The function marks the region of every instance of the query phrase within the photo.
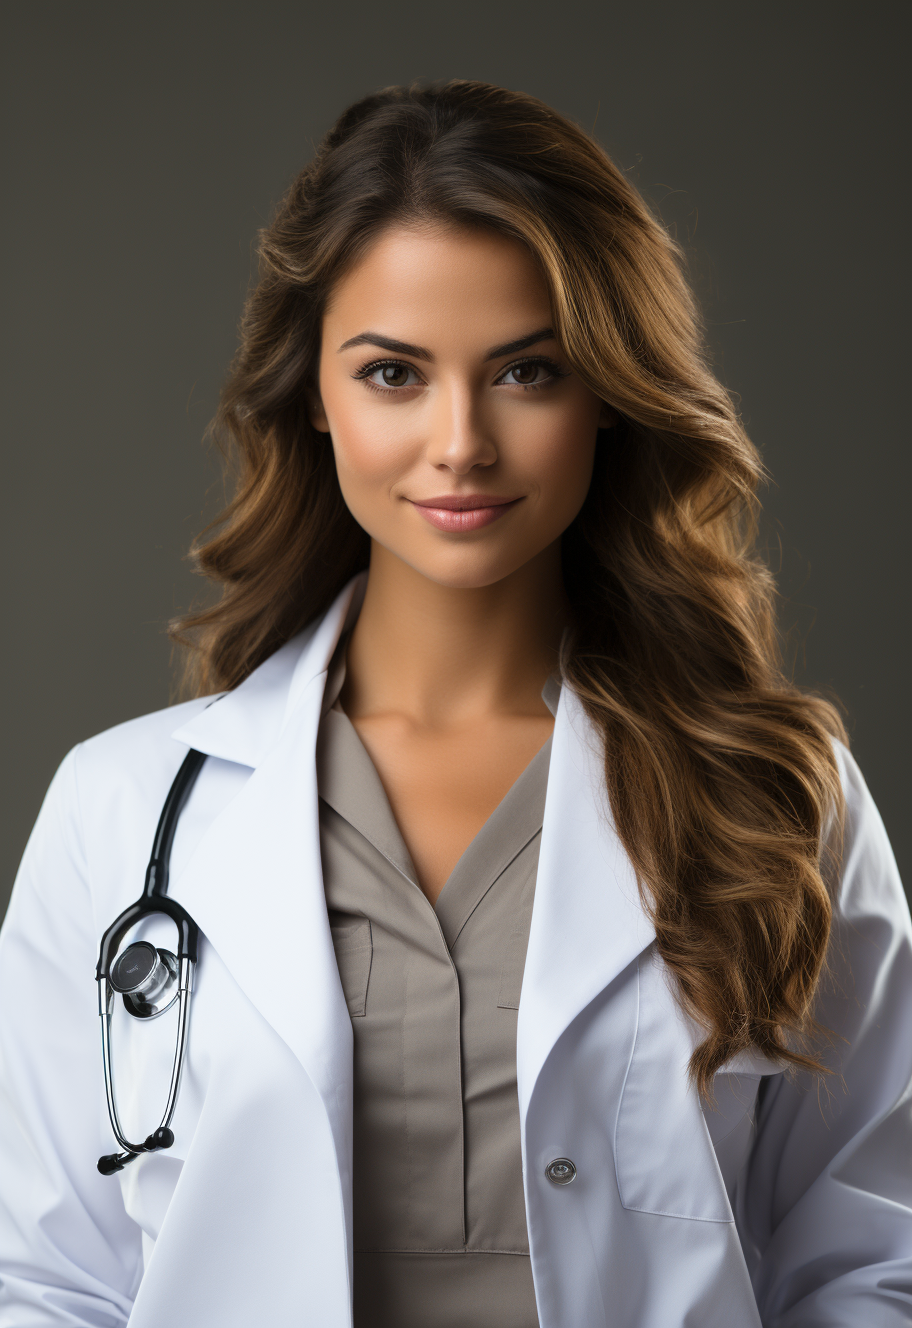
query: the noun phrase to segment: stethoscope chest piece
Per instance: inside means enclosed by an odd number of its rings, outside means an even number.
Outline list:
[[[147,942],[141,941],[132,944],[120,953],[111,966],[108,980],[114,991],[121,994],[125,1008],[133,1016],[140,1019],[154,1018],[171,1008],[179,998],[179,963],[176,955],[167,950],[156,947]]]

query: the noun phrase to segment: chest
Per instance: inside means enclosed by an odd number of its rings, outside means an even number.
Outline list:
[[[353,724],[378,773],[415,868],[420,885],[431,902],[435,901],[455,864],[551,734],[554,720],[549,716],[503,718],[446,730],[419,729],[399,718],[354,719]]]

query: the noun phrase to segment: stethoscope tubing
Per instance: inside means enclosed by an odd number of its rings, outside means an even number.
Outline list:
[[[170,1147],[174,1141],[170,1127],[177,1101],[187,1044],[194,969],[198,955],[198,927],[182,906],[167,896],[171,849],[178,819],[207,756],[192,748],[184,758],[165,800],[156,831],[142,896],[121,913],[102,936],[96,973],[102,1036],[102,1049],[107,1107],[111,1126],[122,1153],[107,1155],[99,1159],[98,1168],[103,1174],[112,1174],[142,1154]],[[114,1080],[111,1023],[116,994],[110,980],[111,966],[128,931],[143,919],[158,914],[168,916],[175,924],[178,934],[178,1016],[175,1049],[167,1101],[160,1125],[140,1144],[127,1139],[120,1122]]]
[[[156,913],[166,914],[176,923],[179,935],[178,956],[188,956],[195,964],[197,956],[198,931],[194,922],[181,906],[167,897],[171,850],[178,820],[206,757],[204,753],[190,749],[185,756],[166,797],[158,823],[146,872],[143,894],[115,920],[102,936],[96,973],[98,979],[109,977],[111,964],[126,933],[144,917]]]
[[[180,961],[178,1008],[178,1027],[168,1097],[160,1125],[141,1143],[130,1142],[126,1137],[119,1119],[114,1083],[111,1038],[111,1017],[114,1006],[115,994],[106,980],[99,980],[99,1002],[102,1025],[102,1043],[106,1096],[110,1122],[118,1143],[129,1157],[119,1160],[128,1161],[145,1152],[154,1151],[173,1142],[163,1143],[163,1132],[169,1129],[176,1105],[182,1072],[188,1030],[192,988],[192,963],[187,957]]]

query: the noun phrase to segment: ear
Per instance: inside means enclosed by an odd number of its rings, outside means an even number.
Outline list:
[[[307,391],[307,410],[309,422],[316,431],[323,433],[329,433],[329,425],[320,394],[315,391]]]
[[[615,426],[618,421],[618,413],[611,407],[606,402],[602,402],[598,423],[598,428],[610,428]]]

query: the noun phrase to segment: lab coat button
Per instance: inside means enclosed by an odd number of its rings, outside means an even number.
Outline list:
[[[552,1160],[545,1169],[545,1175],[554,1185],[569,1185],[577,1176],[577,1168],[571,1159],[563,1157]]]

